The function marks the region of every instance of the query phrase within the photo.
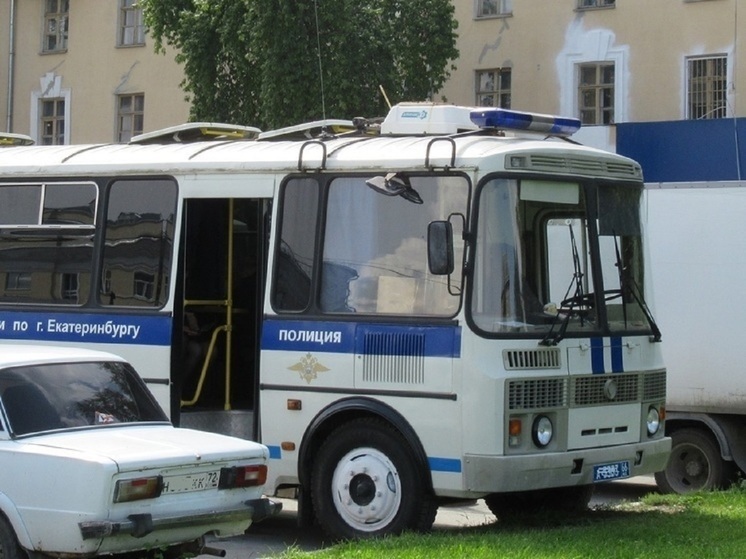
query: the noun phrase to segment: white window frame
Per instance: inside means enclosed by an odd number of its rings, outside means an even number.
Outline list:
[[[71,136],[71,115],[70,111],[71,103],[71,90],[67,88],[62,88],[62,77],[51,72],[40,78],[40,86],[38,90],[31,92],[31,102],[29,114],[29,126],[30,136],[35,140],[37,144],[41,144],[41,101],[51,99],[63,99],[65,104],[64,119],[65,124],[64,137],[64,145],[69,145]]]
[[[611,9],[615,8],[615,0],[577,0],[577,4],[576,9],[581,11],[583,10],[606,9]]]
[[[614,120],[617,124],[627,121],[629,90],[629,45],[617,45],[615,35],[609,30],[595,29],[582,34],[557,57],[557,69],[560,80],[560,114],[579,117],[578,110],[579,105],[578,96],[578,65],[588,63],[614,62],[615,68],[614,107]]]
[[[69,31],[69,26],[70,0],[44,0],[44,10],[42,40],[42,53],[57,53],[64,52],[68,49]],[[55,44],[54,48],[49,48],[48,40],[53,37],[55,40]],[[50,10],[50,2],[54,2],[54,11]],[[50,32],[50,26],[55,27]],[[63,10],[66,6],[67,10]]]
[[[119,18],[117,28],[117,46],[122,47],[145,46],[145,29],[143,9],[137,5],[137,0],[119,0]]]
[[[730,89],[732,65],[727,54],[712,54],[710,55],[701,55],[686,57],[685,64],[685,83],[684,87],[685,95],[685,118],[689,120],[700,119],[716,119],[729,117],[729,107],[731,106]],[[692,106],[691,91],[692,93],[692,65],[697,62],[714,62],[721,61],[725,64],[724,89],[722,90],[723,104],[721,107],[715,107],[712,101],[713,107],[709,109],[704,115],[698,116],[693,115],[691,110]],[[713,95],[713,91],[709,86],[712,81],[712,75],[705,78],[708,83],[706,94],[709,98]],[[714,116],[721,111],[723,111],[718,116]]]
[[[507,67],[497,68],[480,69],[476,70],[474,75],[475,83],[474,89],[475,93],[475,104],[478,106],[486,106],[481,103],[481,98],[486,95],[491,95],[497,102],[490,106],[509,109],[512,101],[512,68]],[[493,88],[485,89],[481,89],[481,75],[486,73],[494,73],[497,78],[497,82]],[[504,73],[510,73],[511,85],[509,89],[503,90],[500,86],[500,76]],[[507,94],[510,99],[508,105],[503,105],[500,101],[502,97]]]
[[[475,19],[484,19],[509,16],[512,15],[512,4],[513,0],[475,0],[474,5],[474,15]]]
[[[577,95],[578,103],[577,113],[583,124],[591,126],[598,125],[604,126],[614,124],[616,120],[615,104],[616,100],[616,68],[614,62],[604,61],[597,62],[593,61],[588,61],[576,65],[576,82],[578,91]],[[595,118],[594,122],[584,122],[581,109],[582,95],[582,90],[592,90],[594,93],[595,102],[592,108]],[[594,69],[597,80],[590,84],[581,84],[581,75],[584,67]],[[614,80],[610,83],[600,81],[604,66],[613,68],[614,74]],[[603,91],[611,88],[612,92],[611,99],[612,104],[610,108],[602,106],[600,101],[603,97]],[[609,111],[612,119],[608,122],[604,122],[604,114],[608,113]]]
[[[115,141],[119,143],[126,143],[134,136],[142,133],[144,124],[144,93],[138,92],[139,93],[118,94],[116,97],[116,136]],[[126,112],[122,112],[121,103],[123,98],[131,98],[132,102],[131,109]],[[136,102],[138,98],[142,98],[142,110],[136,109]],[[141,125],[139,129],[135,125],[135,121],[139,115],[141,118]],[[124,125],[125,121],[129,123],[129,130]]]

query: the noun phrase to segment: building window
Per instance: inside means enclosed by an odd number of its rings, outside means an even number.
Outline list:
[[[583,124],[592,125],[605,125],[614,123],[614,92],[615,68],[613,63],[591,63],[579,65],[578,71],[579,81],[578,94],[580,119]]]
[[[615,7],[615,0],[578,0],[577,8],[580,10],[586,9],[599,8],[611,8]]]
[[[6,277],[6,283],[5,287],[6,291],[30,291],[32,284],[31,272],[18,272],[8,271]]]
[[[500,68],[498,69],[484,70],[476,72],[476,82],[477,86],[476,97],[476,104],[479,106],[486,106],[506,108],[510,108],[511,104],[511,68]]]
[[[45,99],[41,100],[41,116],[40,120],[41,136],[41,145],[63,145],[65,142],[65,100],[61,98],[56,99]]]
[[[61,300],[70,301],[76,303],[78,302],[79,284],[79,278],[77,273],[61,273]]]
[[[138,271],[133,276],[134,280],[133,291],[135,298],[150,302],[154,301],[155,285],[155,275],[144,272]]]
[[[143,17],[143,9],[137,6],[137,0],[120,0],[118,46],[144,45],[145,41],[144,37],[145,33],[145,29]]]
[[[144,94],[118,95],[117,134],[117,141],[121,143],[126,143],[134,136],[143,133],[144,111]]]
[[[68,35],[69,11],[69,0],[46,0],[45,5],[44,35],[43,52],[52,52],[63,51],[67,49]]]
[[[706,119],[725,118],[727,106],[727,59],[724,55],[719,57],[697,58],[689,59],[687,64],[688,102],[688,119]]]
[[[512,0],[477,0],[476,5],[476,18],[486,18],[496,16],[510,15],[512,12]]]

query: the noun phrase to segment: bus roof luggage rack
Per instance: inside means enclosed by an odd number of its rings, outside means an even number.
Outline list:
[[[352,120],[324,119],[263,132],[258,135],[258,140],[299,140],[322,139],[326,136],[330,136],[357,131],[359,127]]]
[[[185,143],[209,140],[220,140],[224,141],[235,140],[254,140],[261,133],[260,129],[254,127],[220,123],[193,122],[165,128],[135,136],[130,139],[129,144],[156,144]]]
[[[4,132],[0,132],[0,147],[29,146],[34,144],[35,142],[31,137],[26,135],[13,133]]]

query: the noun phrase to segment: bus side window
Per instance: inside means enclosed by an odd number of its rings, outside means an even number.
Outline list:
[[[314,258],[319,188],[316,180],[308,178],[292,179],[285,185],[282,195],[280,213],[280,237],[275,258],[275,266],[272,293],[272,304],[279,311],[301,311],[307,308],[310,302],[312,269]]]
[[[104,259],[102,273],[104,278],[104,286],[108,291],[101,294],[102,303],[108,305],[158,308],[165,304],[168,296],[168,288],[171,276],[176,200],[176,185],[173,180],[118,180],[111,185],[106,214]]]

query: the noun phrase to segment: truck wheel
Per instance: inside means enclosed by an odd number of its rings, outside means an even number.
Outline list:
[[[5,559],[27,559],[28,556],[19,544],[12,527],[4,517],[0,516],[0,558]]]
[[[699,430],[686,428],[675,431],[671,434],[672,442],[672,450],[666,468],[662,471],[655,474],[655,479],[660,490],[664,493],[676,493],[681,494],[705,490],[712,490],[720,488],[727,482],[724,464],[717,444],[710,435]]]
[[[396,534],[408,529],[424,531],[431,527],[437,510],[437,503],[426,481],[427,473],[418,470],[412,454],[403,438],[395,430],[379,420],[366,418],[352,421],[334,430],[321,446],[313,466],[311,482],[312,499],[316,517],[323,530],[336,539],[354,539]]]

